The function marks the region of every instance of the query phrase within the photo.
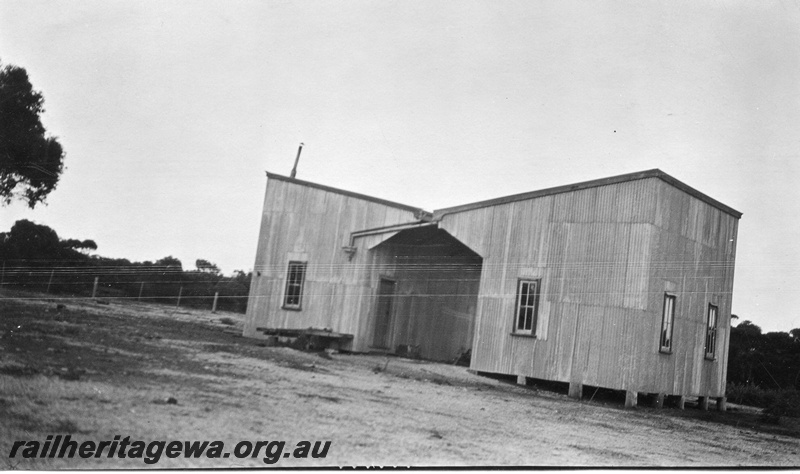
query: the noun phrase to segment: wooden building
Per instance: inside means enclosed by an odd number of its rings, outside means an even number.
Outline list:
[[[471,349],[471,369],[480,372],[516,375],[520,381],[535,379],[569,382],[571,395],[579,397],[584,385],[627,391],[629,404],[635,404],[637,393],[653,394],[659,404],[665,396],[699,396],[703,405],[713,396],[724,407],[736,236],[740,213],[656,169],[427,212],[417,208],[269,173],[262,221],[244,334],[251,337],[281,330],[316,329],[347,336],[343,348],[354,351],[382,351],[408,353],[429,359],[450,361]]]

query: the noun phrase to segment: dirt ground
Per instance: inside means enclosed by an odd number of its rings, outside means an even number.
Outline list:
[[[243,316],[132,302],[60,298],[6,291],[0,295],[0,469],[57,469],[218,467],[385,466],[800,466],[800,431],[792,420],[782,425],[764,425],[752,411],[743,409],[722,413],[693,410],[638,408],[624,411],[621,401],[603,396],[576,401],[559,391],[518,385],[468,372],[465,367],[372,355],[309,353],[282,347],[266,347],[263,342],[237,337]],[[240,441],[287,441],[287,452],[300,441],[332,441],[325,458],[282,457],[274,464],[265,464],[263,456],[243,458],[161,458],[157,464],[145,464],[142,458],[33,458],[8,458],[15,440],[44,440],[47,435],[68,434],[77,442],[111,440],[117,435],[135,440],[224,441],[227,452]]]

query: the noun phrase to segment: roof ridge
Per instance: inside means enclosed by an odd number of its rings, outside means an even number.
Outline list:
[[[272,173],[266,172],[268,178],[289,182],[385,205],[414,212],[417,218],[423,220],[440,220],[444,215],[510,203],[524,200],[609,185],[650,178],[657,178],[686,193],[736,218],[741,218],[742,213],[689,186],[657,168],[648,170],[630,173],[565,185],[499,197],[435,210],[431,213],[424,209],[371,196]]]
[[[434,220],[440,220],[444,215],[472,210],[487,207],[552,195],[626,182],[651,178],[657,178],[690,195],[737,218],[741,218],[742,213],[687,185],[657,168],[648,170],[630,173],[565,185],[521,193],[434,210],[433,215]]]

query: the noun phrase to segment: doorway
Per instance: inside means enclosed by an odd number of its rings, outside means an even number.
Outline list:
[[[373,344],[373,348],[388,349],[391,343],[391,332],[396,281],[381,277],[379,284]]]

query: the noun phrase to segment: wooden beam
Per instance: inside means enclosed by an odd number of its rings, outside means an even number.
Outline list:
[[[665,395],[664,393],[657,393],[653,399],[652,403],[652,407],[655,408],[663,408]]]
[[[569,387],[568,396],[572,398],[581,399],[582,395],[582,391],[583,385],[579,382],[570,382]]]
[[[716,400],[716,407],[718,411],[725,412],[727,407],[725,406],[727,405],[726,401],[727,401],[726,397],[717,397]]]
[[[625,408],[632,408],[637,406],[637,402],[638,394],[636,391],[626,391]]]
[[[702,396],[698,398],[698,405],[701,410],[707,411],[708,409],[709,398],[706,396]]]
[[[355,336],[351,334],[340,333],[323,329],[313,328],[299,329],[258,327],[255,330],[269,336],[290,337],[298,337],[302,335],[309,336],[313,336],[334,339],[351,339]]]

